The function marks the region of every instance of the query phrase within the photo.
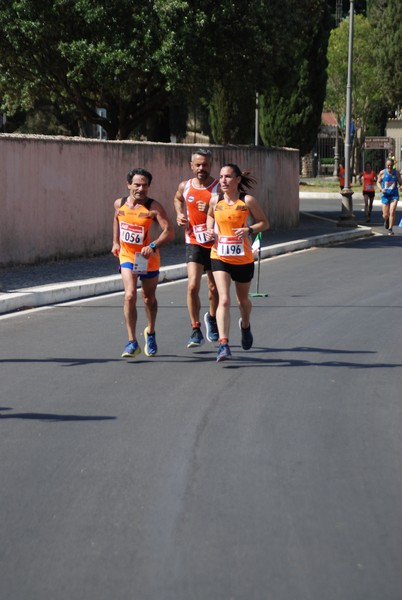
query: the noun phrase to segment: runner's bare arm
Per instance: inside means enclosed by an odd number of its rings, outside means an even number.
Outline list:
[[[154,240],[156,249],[166,245],[174,238],[174,230],[172,225],[163,206],[157,201],[153,201],[151,208],[151,212],[162,230],[158,237]],[[144,246],[141,251],[144,256],[149,257],[153,251],[149,246]]]
[[[214,225],[215,221],[214,214],[215,209],[218,198],[218,194],[214,194],[211,198],[207,215],[206,224],[207,229],[206,234],[206,239],[210,240],[214,239],[215,235],[214,229]]]
[[[174,198],[174,206],[176,211],[177,219],[177,224],[180,226],[187,224],[187,218],[184,211],[185,203],[183,195],[184,188],[186,183],[185,181],[180,183],[177,191]]]
[[[384,170],[381,170],[379,174],[377,180],[377,186],[380,191],[382,191],[381,182],[383,178],[384,174]]]
[[[117,199],[114,204],[113,230],[113,242],[111,251],[114,256],[118,257],[120,252],[119,233],[119,224],[117,218],[120,207],[121,199]]]
[[[264,231],[269,229],[270,225],[268,219],[265,214],[262,208],[256,199],[256,198],[250,195],[246,195],[244,200],[251,216],[255,222],[251,225],[252,233],[256,234]],[[247,237],[250,233],[250,227],[246,225],[246,227],[235,229],[234,232],[240,239]]]

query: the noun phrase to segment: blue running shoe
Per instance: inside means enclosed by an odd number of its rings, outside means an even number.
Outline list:
[[[129,357],[134,358],[141,353],[141,349],[137,341],[129,341],[124,350],[121,356],[124,357]]]
[[[241,331],[241,343],[242,347],[244,350],[248,350],[252,347],[253,343],[253,334],[252,336],[250,325],[248,328],[244,329],[242,326],[242,320],[240,317],[239,323],[239,327]]]
[[[232,355],[231,352],[230,348],[228,344],[224,343],[225,344],[219,344],[216,361],[219,362],[230,359]]]
[[[214,342],[218,340],[219,338],[219,334],[217,326],[216,317],[212,317],[207,311],[204,316],[204,321],[206,328],[206,337],[209,342]]]
[[[157,349],[156,337],[155,333],[151,334],[148,333],[148,328],[147,326],[144,330],[144,338],[145,342],[144,349],[144,353],[149,357],[156,356],[158,347]]]
[[[205,341],[203,335],[199,327],[194,327],[191,335],[188,341],[187,348],[196,347],[201,346]]]

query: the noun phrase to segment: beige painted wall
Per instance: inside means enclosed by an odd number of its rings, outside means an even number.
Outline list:
[[[0,161],[1,175],[0,198],[0,265],[26,264],[53,259],[100,254],[110,250],[112,237],[113,201],[126,193],[126,174],[133,167],[144,167],[154,175],[150,195],[162,202],[175,225],[173,198],[179,182],[191,176],[189,165],[191,152],[199,146],[125,141],[121,142],[47,136],[29,136],[0,134]],[[289,228],[297,225],[299,217],[299,164],[298,151],[290,149],[272,149],[238,146],[212,146],[214,161],[213,175],[218,176],[220,165],[234,161],[242,170],[250,169],[258,182],[253,192],[264,208],[270,220],[272,228]],[[176,228],[176,242],[183,242],[183,232]]]
[[[401,170],[402,160],[402,119],[390,119],[387,121],[385,135],[394,139],[395,141],[395,152],[396,166],[398,170]],[[388,154],[387,150],[384,154],[384,164],[380,166],[381,169],[385,168],[385,161]]]

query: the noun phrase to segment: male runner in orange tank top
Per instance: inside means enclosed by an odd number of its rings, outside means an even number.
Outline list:
[[[212,156],[210,151],[206,149],[199,149],[192,153],[190,166],[194,175],[193,179],[182,181],[180,184],[174,198],[174,205],[177,215],[177,225],[186,227],[185,233],[187,269],[188,275],[187,300],[188,310],[192,327],[192,332],[186,347],[196,347],[204,344],[204,339],[201,329],[200,315],[201,307],[200,295],[201,277],[206,272],[208,284],[209,311],[205,313],[204,318],[207,339],[211,342],[217,341],[219,336],[216,321],[216,311],[218,303],[218,295],[211,269],[210,254],[212,243],[205,238],[206,220],[211,196],[218,190],[219,182],[210,175],[212,163]]]
[[[124,289],[124,314],[128,337],[128,342],[121,356],[135,358],[141,351],[136,335],[137,313],[136,303],[137,297],[137,280],[139,276],[142,286],[142,294],[148,324],[144,331],[144,351],[147,356],[155,356],[157,352],[155,325],[157,310],[156,289],[158,281],[160,261],[159,248],[172,240],[174,236],[174,231],[164,208],[159,202],[148,197],[148,193],[153,175],[144,169],[138,168],[130,171],[127,176],[128,197],[117,199],[114,204],[113,240],[112,252],[119,260]],[[158,223],[162,231],[155,240],[151,241],[151,227],[154,220]]]

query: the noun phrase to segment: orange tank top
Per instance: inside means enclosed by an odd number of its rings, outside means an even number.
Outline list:
[[[201,201],[209,205],[212,194],[216,192],[219,184],[219,180],[215,180],[206,188],[198,188],[193,185],[193,179],[189,179],[185,185],[183,192],[183,196],[185,200],[187,213],[188,223],[185,233],[185,242],[188,244],[195,244],[211,248],[212,242],[207,242],[205,237],[207,213],[199,211],[196,202]]]
[[[254,262],[254,258],[249,237],[239,240],[234,234],[234,229],[246,227],[247,219],[249,215],[248,209],[244,200],[240,198],[230,205],[224,199],[219,199],[215,207],[214,215],[215,221],[215,230],[217,237],[211,250],[211,259],[218,259],[224,262],[238,265],[247,264]]]
[[[372,171],[368,173],[364,171],[362,175],[363,181],[363,191],[366,192],[371,192],[375,191],[375,173],[376,172]]]
[[[125,203],[120,207],[117,218],[119,223],[119,235],[120,251],[119,258],[120,264],[127,262],[135,263],[136,253],[140,253],[142,248],[149,245],[151,241],[150,236],[150,231],[154,218],[150,209],[153,200],[148,198],[144,206],[139,204],[133,208],[129,208]],[[159,270],[160,264],[160,255],[158,249],[149,257],[147,271],[154,271]]]

